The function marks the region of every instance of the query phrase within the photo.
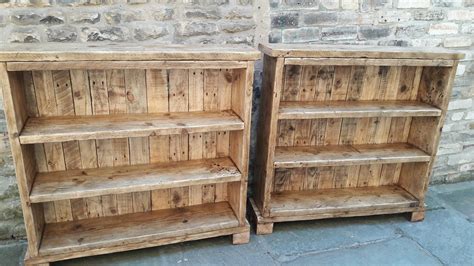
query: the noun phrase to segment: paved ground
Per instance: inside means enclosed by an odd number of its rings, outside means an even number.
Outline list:
[[[237,246],[231,245],[229,237],[224,237],[114,254],[66,261],[54,265],[260,265],[367,265],[474,265],[474,181],[455,184],[434,186],[430,188],[427,202],[429,211],[424,222],[414,223],[408,222],[404,215],[395,215],[361,218],[352,218],[275,224],[274,233],[266,236],[257,236],[252,234],[250,244]],[[25,241],[21,242],[5,242],[0,248],[0,265],[19,265],[25,251]]]

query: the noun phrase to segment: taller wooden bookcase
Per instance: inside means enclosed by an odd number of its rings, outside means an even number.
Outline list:
[[[264,71],[259,122],[258,129],[255,195],[251,202],[259,234],[272,233],[274,222],[397,213],[412,213],[411,221],[422,220],[424,216],[424,199],[444,120],[458,61],[464,55],[444,50],[427,48],[423,49],[390,47],[336,46],[268,44],[259,46],[264,55]]]
[[[40,264],[77,257],[109,253],[224,235],[233,235],[233,244],[249,242],[249,226],[245,217],[250,120],[254,60],[260,57],[259,51],[246,47],[201,47],[140,45],[134,44],[44,44],[3,46],[0,52],[0,84],[3,91],[5,109],[28,240],[27,264]]]

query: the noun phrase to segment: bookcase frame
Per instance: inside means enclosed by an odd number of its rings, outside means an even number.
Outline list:
[[[399,213],[411,213],[411,221],[424,220],[424,200],[444,121],[458,62],[464,54],[437,48],[424,48],[286,44],[260,44],[259,48],[264,54],[263,81],[257,139],[257,159],[255,169],[254,195],[250,200],[252,215],[256,222],[257,234],[268,234],[273,232],[273,224],[277,222]]]
[[[235,245],[249,242],[249,225],[245,217],[246,203],[251,107],[254,62],[261,54],[253,48],[242,46],[215,47],[207,46],[116,44],[99,44],[13,44],[2,48],[0,52],[0,86],[3,91],[5,112],[28,241],[28,248],[25,263],[29,265],[41,265],[56,261],[86,256],[105,254],[231,234]]]

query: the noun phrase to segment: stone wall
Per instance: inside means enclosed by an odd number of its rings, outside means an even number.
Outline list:
[[[449,113],[443,132],[439,155],[432,177],[432,182],[454,182],[474,177],[474,65],[472,61],[472,42],[474,35],[474,0],[268,0],[45,0],[0,0],[0,44],[11,42],[92,42],[102,41],[126,42],[247,44],[256,46],[258,42],[272,42],[295,43],[301,42],[414,46],[440,46],[467,52],[466,60],[461,61],[457,75]],[[23,237],[24,231],[19,200],[8,142],[2,102],[0,100],[0,131],[2,135],[0,142],[0,239]],[[254,121],[259,101],[261,76],[261,63],[257,62],[255,76]]]

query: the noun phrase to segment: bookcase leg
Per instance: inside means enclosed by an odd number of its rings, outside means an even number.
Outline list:
[[[412,212],[410,215],[410,221],[413,222],[418,222],[424,220],[425,216],[425,211],[415,211],[417,212]]]
[[[25,266],[50,266],[50,263],[48,262],[36,263],[25,261]]]
[[[256,223],[256,234],[259,235],[271,234],[273,231],[273,223]]]
[[[250,230],[246,231],[248,232],[233,234],[232,237],[232,243],[235,245],[241,244],[245,244],[249,243],[250,239]]]

